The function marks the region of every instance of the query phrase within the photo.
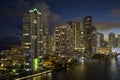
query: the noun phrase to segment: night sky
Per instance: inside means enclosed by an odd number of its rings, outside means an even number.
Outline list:
[[[1,26],[0,33],[0,50],[5,49],[9,47],[11,47],[11,45],[20,45],[22,38],[22,17],[25,11],[29,10],[30,9],[37,8],[43,13],[44,19],[44,26],[50,26],[51,29],[53,25],[54,26],[59,23],[63,23],[69,20],[80,19],[82,22],[82,20],[84,17],[85,16],[92,16],[94,24],[97,29],[98,32],[101,32],[105,34],[106,35],[111,32],[115,32],[117,35],[120,31],[120,0],[1,0],[0,3],[0,28]]]

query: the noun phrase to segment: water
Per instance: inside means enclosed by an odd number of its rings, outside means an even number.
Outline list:
[[[50,73],[39,76],[38,76],[27,80],[120,80],[120,59],[112,59],[109,61],[94,61],[84,62],[76,66],[74,66],[70,68],[68,68],[67,70],[57,71],[59,72]]]

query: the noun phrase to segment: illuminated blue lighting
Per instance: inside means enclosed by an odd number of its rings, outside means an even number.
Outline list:
[[[30,63],[32,60],[33,59],[29,59]]]
[[[120,55],[119,55],[116,57],[120,59]]]
[[[29,56],[31,54],[26,53],[28,54],[24,54],[24,56]]]

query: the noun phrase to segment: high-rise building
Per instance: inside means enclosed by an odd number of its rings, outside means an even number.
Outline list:
[[[111,32],[111,34],[110,32],[108,38],[109,36],[108,40],[109,38],[109,47],[111,48],[115,48],[115,34]]]
[[[53,51],[52,46],[52,37],[47,34],[44,34],[43,39],[43,47],[44,51],[43,52],[43,56],[44,60],[48,59],[52,53],[52,49]]]
[[[80,46],[82,43],[81,39],[82,41],[82,33],[81,35],[82,31],[80,25],[80,21],[69,21],[68,23],[70,26],[73,32],[73,48],[76,49],[80,49],[81,46]]]
[[[64,56],[71,56],[72,54],[72,40],[73,38],[72,33],[73,33],[71,28],[69,27],[71,26],[65,25],[61,26],[55,27],[54,35],[55,41],[55,52],[57,55]]]
[[[92,27],[92,17],[90,16],[86,16],[83,20],[83,35],[84,41],[85,53],[86,55],[90,55],[95,53],[96,51],[96,29],[93,25]]]
[[[97,48],[103,47],[104,39],[104,35],[102,33],[98,33],[96,34],[97,36]]]
[[[115,40],[115,47],[118,48],[118,37],[116,37]]]
[[[118,40],[118,48],[120,48],[120,34],[119,33],[117,38]]]
[[[108,41],[106,41],[104,40],[102,44],[102,47],[108,47],[109,45]]]
[[[43,34],[42,21],[41,17],[42,13],[40,12],[35,8],[36,9],[30,10],[24,14],[23,21],[23,50],[25,57],[25,70],[30,71],[30,70],[35,71],[37,71],[39,67],[39,62],[41,61],[41,57],[43,53],[43,41],[42,37],[43,39]]]

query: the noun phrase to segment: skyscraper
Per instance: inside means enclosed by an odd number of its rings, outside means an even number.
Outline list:
[[[97,38],[97,48],[103,47],[104,41],[104,35],[102,33],[98,33],[96,34]]]
[[[43,39],[43,47],[44,51],[43,52],[43,56],[44,60],[48,59],[52,52],[52,37],[47,34],[44,34]]]
[[[86,55],[90,55],[96,52],[96,29],[93,25],[92,27],[92,17],[90,16],[86,16],[83,20],[83,35],[84,41],[85,53]]]
[[[119,33],[117,38],[118,42],[118,48],[120,48],[120,35]]]
[[[72,53],[72,40],[73,38],[72,33],[73,33],[71,28],[69,27],[71,26],[65,25],[61,26],[55,27],[54,38],[55,36],[55,53],[58,55],[70,56]]]
[[[41,59],[40,59],[43,52],[42,46],[43,44],[42,36],[43,36],[42,20],[41,17],[42,13],[40,13],[36,8],[32,10],[29,10],[29,12],[27,12],[24,14],[23,21],[23,49],[25,57],[25,69],[28,71],[32,70],[34,71],[38,70],[39,66],[39,63]]]
[[[109,39],[108,37],[109,41],[109,47],[111,48],[115,48],[115,34],[111,32],[110,34],[109,32]]]
[[[82,44],[81,41],[82,36],[81,33],[82,31],[80,25],[80,21],[69,21],[68,23],[70,26],[73,32],[73,48],[76,49],[80,49],[80,44]]]
[[[115,47],[118,48],[118,37],[116,37],[115,40]]]

